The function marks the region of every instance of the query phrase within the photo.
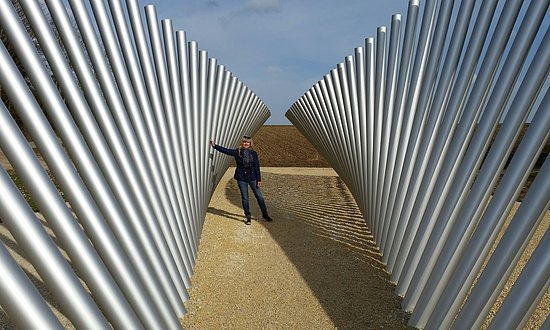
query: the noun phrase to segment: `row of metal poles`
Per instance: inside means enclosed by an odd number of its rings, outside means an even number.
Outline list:
[[[450,1],[425,0],[421,17],[419,0],[410,0],[404,28],[400,14],[392,17],[388,40],[386,27],[378,28],[376,38],[366,38],[364,47],[355,48],[355,56],[348,56],[293,104],[285,115],[321,152],[344,180],[357,202],[383,256],[383,261],[397,286],[396,293],[403,297],[402,309],[412,312],[409,322],[412,327],[435,329],[453,328],[460,329],[479,328],[484,322],[530,240],[550,206],[550,156],[543,164],[495,250],[481,271],[491,249],[550,135],[550,93],[549,89],[550,43],[548,0],[519,1],[475,0]],[[550,285],[550,236],[548,228],[540,228],[546,232],[490,324],[491,329],[517,328],[525,324]],[[528,115],[533,119],[508,164],[507,162]]]
[[[236,145],[244,134],[254,134],[270,115],[266,106],[253,92],[193,41],[188,42],[184,31],[174,32],[170,19],[158,21],[154,6],[146,6],[143,21],[137,0],[117,1],[92,0],[88,3],[78,0],[46,0],[44,6],[35,0],[0,0],[0,28],[10,42],[0,44],[0,86],[9,101],[0,103],[0,148],[22,181],[71,263],[66,260],[4,168],[0,170],[0,218],[61,308],[63,314],[79,329],[181,329],[179,318],[184,314],[203,223],[213,190],[229,165],[229,159],[211,154],[208,141],[212,139],[223,145]],[[5,246],[0,243],[0,304],[16,327],[44,329],[62,328],[59,321]],[[28,141],[34,142],[50,173],[42,166]],[[31,29],[27,31],[22,16],[26,17]],[[22,122],[17,124],[9,109]]]

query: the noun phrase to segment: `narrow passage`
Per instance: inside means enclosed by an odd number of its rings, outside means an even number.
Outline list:
[[[245,226],[238,188],[232,177],[234,169],[229,169],[218,186],[209,206],[202,235],[197,262],[190,291],[191,299],[186,304],[189,313],[181,320],[185,328],[196,329],[228,328],[233,329],[284,328],[300,328],[391,329],[406,328],[406,315],[400,309],[400,298],[394,295],[394,285],[389,282],[389,276],[384,270],[379,253],[352,197],[340,178],[329,168],[262,168],[262,189],[274,221],[270,223],[261,220],[261,214],[256,202],[251,200],[252,226]]]

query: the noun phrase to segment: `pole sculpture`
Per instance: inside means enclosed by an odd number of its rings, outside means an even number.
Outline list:
[[[68,256],[79,277],[63,257],[4,169],[0,170],[0,217],[61,307],[63,312],[75,327],[99,329],[181,328],[178,318],[185,314],[184,303],[187,299],[204,219],[212,192],[230,163],[211,153],[207,142],[212,139],[228,145],[237,144],[242,134],[254,134],[269,116],[269,110],[255,94],[193,41],[188,42],[183,31],[174,32],[170,20],[158,21],[154,6],[146,6],[143,19],[136,0],[126,0],[126,13],[120,1],[91,0],[89,9],[83,1],[69,0],[71,15],[62,0],[47,0],[43,9],[37,0],[18,0],[34,34],[30,37],[10,0],[1,0],[0,5],[0,27],[7,35],[8,44],[0,44],[0,83],[8,98],[0,104],[0,147],[21,179]],[[0,302],[11,320],[19,327],[61,328],[59,321],[49,309],[38,292],[2,245],[0,249],[0,268],[5,275]],[[51,172],[50,178],[8,110],[8,105],[23,123]],[[39,44],[42,53],[37,52],[32,37]],[[15,50],[14,58],[7,50],[8,46]]]
[[[285,114],[328,160],[350,189],[381,250],[383,262],[397,286],[396,293],[404,298],[402,308],[413,313],[408,324],[418,328],[480,328],[548,207],[547,159],[483,272],[481,267],[550,135],[548,95],[548,75],[550,63],[550,40],[548,26],[543,24],[550,1],[508,1],[498,10],[496,1],[447,1],[425,0],[422,21],[418,19],[419,1],[410,0],[403,38],[397,16],[392,18],[390,43],[386,44],[385,28],[378,29],[376,38],[366,38],[364,47],[355,48],[355,58],[348,56],[293,104]],[[503,306],[508,312],[499,312],[495,318],[495,328],[509,323],[519,326],[525,323],[549,285],[548,257],[542,257],[548,238],[546,234],[517,285],[523,289],[513,289]],[[506,168],[506,162],[529,115],[533,120]],[[502,128],[495,134],[498,124]]]

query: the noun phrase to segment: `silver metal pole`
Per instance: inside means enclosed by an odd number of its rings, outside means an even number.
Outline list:
[[[519,277],[510,291],[494,317],[489,327],[490,330],[501,329],[508,327],[519,329],[524,328],[532,312],[550,286],[550,254],[547,253],[550,248],[550,231],[547,231],[539,244]],[[547,329],[549,324],[549,316],[540,329]],[[547,203],[546,208],[550,207],[550,203]],[[546,174],[546,180],[550,179]],[[548,180],[544,183],[547,185]],[[547,168],[546,173],[549,173]],[[530,211],[525,210],[526,213]]]
[[[186,34],[182,31],[177,31],[176,36],[178,50],[179,72],[183,102],[183,112],[180,120],[184,121],[184,125],[180,128],[182,136],[182,140],[185,141],[186,150],[193,150],[195,146],[193,142],[195,141],[193,134],[194,128],[192,100],[191,92],[190,59],[192,55],[192,47],[196,47],[196,43],[187,43]],[[185,157],[184,163],[187,170],[187,188],[191,196],[198,196],[198,184],[195,175],[195,163],[191,157]],[[190,207],[190,211],[192,215],[191,224],[197,234],[195,244],[197,249],[199,242],[199,219],[197,202],[196,198],[192,198],[192,203]]]
[[[550,184],[548,186],[550,170],[550,157],[541,168],[522,203],[495,250],[460,312],[454,326],[458,328],[472,327],[481,325],[517,262],[522,254],[548,208],[550,201]],[[523,186],[546,141],[550,135],[550,112],[542,109],[550,109],[550,90],[542,102],[512,160],[508,167],[500,185],[495,192],[490,205],[472,238],[470,245],[476,243],[475,238],[485,238],[485,245],[489,245],[495,240],[496,236],[519,193],[519,189]],[[481,237],[483,220],[491,225],[488,229],[492,231],[489,238]],[[485,246],[473,269],[479,271],[479,259],[488,253]],[[463,279],[463,268],[459,266],[458,271]],[[468,278],[465,284],[471,283],[472,279]],[[473,250],[469,246],[466,254]],[[462,288],[459,295],[464,296]],[[466,263],[461,261],[460,265]],[[498,224],[495,223],[498,218]]]
[[[411,324],[422,324],[435,307],[445,285],[454,271],[458,259],[462,254],[465,244],[481,215],[498,178],[498,174],[502,169],[507,158],[519,133],[520,126],[527,116],[540,89],[548,71],[550,63],[550,42],[543,41],[517,93],[508,113],[480,171],[462,207],[456,210],[453,216],[457,219],[468,219],[468,221],[456,221],[432,271],[411,318]],[[545,36],[546,41],[550,41],[550,31]]]
[[[161,260],[153,260],[158,263],[159,268],[158,276],[164,279],[161,282],[168,297],[171,305],[176,315],[181,316],[186,313],[182,302],[188,299],[182,276],[174,259],[172,252],[175,247],[174,237],[170,232],[170,223],[176,223],[173,207],[175,200],[171,183],[165,183],[170,177],[163,150],[162,140],[159,134],[156,120],[151,102],[158,102],[153,95],[150,99],[137,56],[145,51],[137,52],[131,39],[125,16],[120,7],[120,3],[116,1],[110,1],[112,18],[117,30],[117,35],[133,88],[130,92],[134,96],[138,106],[134,109],[140,109],[143,117],[135,122],[140,127],[134,127],[138,132],[140,139],[141,145],[145,152],[148,161],[154,170],[150,172],[157,186],[157,190],[161,195],[161,200],[167,217],[158,218],[156,222],[147,223],[149,231],[160,254]],[[108,17],[103,3],[98,0],[92,0],[91,4],[96,16]],[[167,272],[159,272],[163,267]],[[133,17],[134,22],[140,18]],[[131,18],[136,15],[129,13]],[[136,30],[137,37],[141,36]],[[155,78],[151,76],[148,81]]]
[[[0,244],[0,269],[2,269],[2,281],[0,281],[0,304],[2,308],[18,328],[63,329],[58,320],[49,308],[38,291],[34,286],[3,244]],[[0,216],[8,229],[17,235],[23,229],[11,228],[15,226],[24,226],[25,236],[33,233],[37,239],[30,244],[25,244],[25,238],[18,240],[18,244],[25,250],[31,246],[31,251],[24,251],[28,257],[35,255],[33,246],[47,247],[40,251],[42,258],[46,255],[53,256],[51,260],[55,260],[53,268],[60,266],[59,271],[73,279],[67,287],[71,289],[76,288],[79,292],[83,291],[80,285],[74,286],[76,277],[72,272],[57,250],[55,245],[45,232],[38,220],[3,167],[0,167],[0,208]],[[7,112],[5,106],[1,104],[2,118]],[[54,279],[58,282],[56,286],[66,285],[60,282],[61,275]],[[43,278],[47,285],[51,284],[51,278]],[[37,272],[42,273],[41,267]],[[3,122],[1,127],[5,127]]]
[[[206,125],[203,137],[204,145],[204,153],[205,161],[202,170],[204,177],[203,204],[205,208],[203,212],[207,213],[209,201],[212,195],[212,173],[210,169],[212,165],[212,159],[210,156],[210,146],[205,142],[211,139],[215,118],[218,116],[218,112],[215,106],[216,98],[219,99],[221,90],[217,88],[221,88],[221,84],[223,75],[223,65],[221,71],[218,70],[219,66],[215,58],[210,58],[208,65],[208,76],[207,87],[208,93],[206,109]]]
[[[26,88],[26,83],[19,78],[18,70],[11,60],[3,60],[2,79],[11,81],[6,89],[11,99],[18,98],[17,102],[26,102],[25,113],[21,115],[32,128],[36,141],[42,135],[49,135],[43,139],[56,140],[53,144],[42,145],[44,152],[48,153],[48,165],[52,168],[63,189],[70,191],[67,195],[72,205],[92,239],[101,251],[119,252],[118,247],[110,248],[105,244],[111,244],[112,234],[105,224],[105,220],[81,181],[80,176],[88,183],[93,182],[97,184],[91,189],[104,212],[108,210],[116,213],[118,207],[97,166],[79,132],[48,74],[43,67],[30,41],[24,37],[26,32],[10,4],[2,2],[2,20],[5,30],[12,40],[18,40],[16,49],[28,73],[44,103],[44,107],[50,112],[50,117],[62,136],[65,145],[79,170],[78,174],[68,159],[62,159],[64,152],[58,144],[54,133],[50,128],[42,112]],[[99,257],[86,240],[80,235],[85,242],[78,243],[76,238],[69,238],[65,245],[77,244],[74,251],[80,251],[79,260],[74,260],[77,255],[73,255],[73,261],[80,266],[91,289],[102,304],[110,303],[113,308],[106,312],[112,322],[122,325],[136,324],[137,317],[130,309],[127,302]],[[26,11],[33,10],[31,2],[25,4]],[[111,196],[110,200],[100,198],[101,194]],[[55,73],[64,74],[56,71],[57,67],[52,65]],[[34,22],[39,23],[39,14]],[[9,59],[9,54],[2,54]],[[57,150],[52,150],[57,143]]]
[[[453,1],[443,2],[439,8],[439,12],[432,39],[432,44],[418,94],[418,98],[415,105],[415,115],[412,125],[404,161],[405,166],[402,171],[399,184],[400,188],[397,195],[392,216],[398,222],[394,236],[393,242],[388,261],[388,266],[392,273],[391,281],[397,281],[401,271],[401,262],[403,250],[409,252],[403,242],[407,229],[416,224],[416,219],[410,218],[408,205],[416,197],[419,175],[423,175],[426,154],[422,154],[431,144],[432,131],[437,128],[445,109],[446,93],[450,88],[450,82],[456,69],[468,22],[471,17],[470,13],[473,1],[463,1],[449,46],[449,54],[441,65],[441,57],[453,6]],[[440,79],[437,79],[438,69],[442,66]]]
[[[208,72],[208,68],[209,60],[207,51],[201,50],[199,53],[199,104],[198,113],[199,117],[198,136],[198,141],[207,141],[206,130],[206,119]],[[205,184],[206,182],[206,173],[205,168],[206,160],[206,156],[210,147],[205,143],[200,143],[198,146],[198,150],[199,158],[197,159],[198,171],[198,177],[201,184],[199,187],[200,194],[198,199],[200,210],[200,217],[202,220],[206,216],[207,208],[207,202],[206,200],[207,196]]]
[[[168,19],[163,19],[162,23],[164,43],[170,82],[170,92],[172,96],[174,104],[174,112],[168,120],[170,125],[171,137],[174,142],[174,155],[180,180],[180,183],[184,199],[184,205],[180,211],[183,212],[183,226],[182,235],[185,235],[190,250],[189,262],[193,264],[197,256],[197,248],[196,243],[198,239],[191,222],[193,221],[193,215],[191,209],[192,197],[189,190],[184,188],[189,176],[188,169],[183,159],[184,141],[181,136],[181,133],[184,128],[183,121],[183,104],[180,79],[179,74],[175,35],[173,30],[172,21]]]
[[[135,64],[139,64],[139,68],[131,66],[130,70],[134,78],[134,86],[144,114],[149,133],[160,167],[163,183],[168,193],[168,220],[159,222],[161,231],[156,238],[157,246],[166,246],[163,256],[173,283],[181,301],[176,304],[174,299],[174,309],[189,297],[185,287],[190,285],[190,278],[186,271],[186,267],[178,247],[176,236],[178,229],[178,223],[182,222],[179,207],[179,199],[174,184],[178,179],[173,158],[168,156],[174,153],[171,150],[171,144],[159,88],[155,72],[137,3],[131,0],[127,0],[128,13],[135,43],[135,53],[127,49],[126,56],[137,56]],[[126,23],[123,17],[121,2],[117,1],[109,1],[114,20],[120,24]],[[163,73],[163,77],[167,77],[164,64]]]
[[[384,92],[382,128],[380,132],[381,137],[380,152],[380,162],[378,176],[378,180],[376,196],[376,216],[375,216],[377,227],[370,230],[375,230],[374,236],[378,244],[380,244],[385,221],[382,218],[383,191],[386,184],[385,170],[387,166],[389,145],[393,119],[393,109],[395,105],[395,92],[397,81],[397,67],[398,63],[401,34],[401,15],[397,14],[392,16],[390,34],[390,42],[388,48],[388,55],[387,66],[385,75],[386,79],[385,84],[383,88]]]
[[[421,190],[423,182],[430,182],[432,177],[439,174],[436,168],[428,166],[437,163],[441,157],[445,157],[449,138],[454,132],[450,131],[457,118],[465,97],[467,89],[473,78],[475,67],[478,61],[482,48],[496,5],[496,1],[487,1],[482,4],[467,47],[464,44],[472,11],[474,6],[474,1],[462,1],[449,47],[437,85],[426,121],[422,130],[420,141],[417,149],[413,168],[401,214],[401,219],[410,219],[404,231],[403,236],[392,274],[392,280],[398,281],[421,219],[418,215],[412,214],[414,206],[424,202],[427,192]],[[457,72],[460,55],[463,49],[465,54],[459,72]],[[445,14],[445,26],[448,26],[452,7]],[[429,99],[428,94],[422,92],[419,104],[423,108],[422,98]],[[434,38],[434,42],[443,45],[444,36],[439,40]],[[403,290],[397,294],[405,294]],[[426,173],[430,174],[424,178]]]
[[[408,141],[410,137],[414,117],[418,100],[418,95],[421,89],[427,60],[427,56],[431,39],[435,16],[436,4],[436,0],[427,0],[425,4],[420,33],[418,39],[418,44],[416,51],[410,86],[406,97],[405,108],[406,109],[402,129],[400,133],[399,141]],[[399,143],[396,160],[393,171],[388,204],[392,206],[387,212],[385,219],[390,222],[388,229],[387,243],[383,251],[382,262],[387,265],[387,269],[392,272],[394,260],[389,260],[391,248],[394,243],[395,234],[398,223],[398,216],[400,212],[400,203],[396,203],[396,199],[399,189],[405,188],[400,185],[401,175],[404,166],[409,164],[404,164],[404,160],[407,148],[407,143]]]
[[[369,195],[369,190],[367,174],[368,167],[367,162],[368,151],[367,150],[367,116],[367,96],[366,92],[365,59],[365,54],[364,47],[356,47],[355,52],[356,84],[358,104],[357,105],[357,115],[359,123],[357,128],[358,142],[360,153],[359,164],[361,173],[360,184],[362,192],[361,201],[362,207],[361,211],[365,219],[368,220]],[[327,123],[327,119],[324,119],[320,122]],[[324,158],[329,159],[329,157]]]
[[[198,47],[198,43],[195,41],[191,41],[188,46],[189,74],[189,89],[190,105],[189,112],[192,125],[190,141],[199,141],[199,121],[200,115],[199,111],[200,101],[199,97],[200,93],[199,86],[200,81],[199,80],[200,69],[199,65],[200,57],[200,53]],[[191,161],[193,170],[192,175],[195,186],[194,189],[197,197],[201,195],[199,176],[200,166],[197,162],[197,158],[192,158]],[[194,206],[197,217],[197,231],[201,232],[200,216],[201,212],[201,204],[196,197]],[[194,150],[197,146],[193,144],[190,150]]]
[[[367,38],[365,41],[365,55],[366,83],[367,115],[366,115],[367,131],[367,185],[369,193],[368,194],[368,216],[366,220],[369,225],[372,226],[375,219],[374,206],[374,197],[373,170],[375,123],[375,119],[374,115],[375,109],[375,80],[374,65],[375,61],[374,38]]]
[[[372,208],[371,212],[372,216],[372,226],[371,230],[375,233],[379,231],[379,220],[376,215],[378,212],[378,206],[377,202],[378,198],[379,173],[381,164],[381,143],[383,132],[384,107],[386,76],[386,27],[382,26],[377,28],[375,59],[374,114],[374,134],[373,149],[372,196]]]
[[[403,267],[402,273],[399,279],[397,292],[402,292],[408,287],[419,265],[419,261],[423,254],[429,238],[436,223],[432,220],[437,216],[436,203],[440,203],[449,192],[450,184],[445,187],[446,182],[452,182],[473,133],[474,128],[483,108],[482,103],[488,95],[490,83],[494,80],[498,63],[502,56],[509,36],[515,21],[510,17],[516,17],[521,6],[520,2],[510,2],[505,5],[516,6],[511,10],[503,9],[495,33],[488,48],[488,52],[485,57],[469,98],[464,108],[460,122],[450,144],[448,152],[444,158],[442,168],[438,173],[437,181],[429,195],[429,201],[424,211],[413,212],[414,217],[422,217],[417,233],[422,233],[416,236],[412,245],[411,250]],[[403,304],[404,309],[410,310],[409,301],[412,292],[408,292],[405,296]],[[505,67],[514,67],[507,60]]]
[[[414,273],[411,283],[404,298],[404,305],[415,305],[426,283],[444,243],[446,242],[453,223],[451,217],[454,210],[461,207],[460,199],[464,192],[468,190],[477,174],[478,170],[491,141],[491,136],[495,131],[498,118],[504,110],[514,84],[518,77],[522,64],[542,19],[540,8],[533,7],[534,10],[529,12],[528,19],[523,21],[505,64],[507,70],[503,70],[485,108],[482,116],[475,128],[475,132],[461,162],[456,165],[457,171],[455,178],[447,183],[448,194],[438,207],[440,211],[431,216],[431,220],[435,223],[434,228],[426,245],[425,251],[416,267],[424,271]],[[458,142],[459,147],[467,148],[464,144]],[[535,16],[529,15],[532,13],[539,13]]]
[[[152,164],[145,160],[144,149],[140,146],[148,143],[144,134],[136,134],[144,130],[144,126],[141,116],[137,113],[138,105],[132,91],[128,74],[125,68],[125,63],[119,50],[118,43],[103,5],[96,6],[95,11],[98,28],[104,43],[106,53],[112,65],[106,63],[104,50],[98,41],[86,8],[82,2],[70,0],[70,4],[100,83],[103,93],[130,154],[131,160],[124,156],[124,152],[116,152],[127,176],[137,170],[138,179],[133,176],[127,181],[133,183],[132,188],[138,199],[139,208],[145,216],[145,222],[138,218],[131,218],[132,231],[122,225],[117,227],[117,233],[127,253],[132,257],[132,261],[154,302],[150,309],[156,306],[167,324],[175,325],[179,324],[174,314],[168,309],[164,308],[168,303],[168,297],[160,281],[165,281],[167,272],[164,265],[159,262],[161,260],[147,227],[155,222],[155,218],[163,218],[165,214],[152,178],[159,172],[151,169]],[[125,109],[135,109],[126,113]],[[113,80],[113,72],[117,82]],[[149,207],[149,201],[153,207]]]
[[[385,251],[386,244],[389,230],[390,220],[388,216],[388,209],[390,196],[390,190],[394,179],[393,172],[395,165],[397,153],[400,141],[400,133],[402,128],[404,112],[404,108],[406,101],[405,97],[408,93],[408,89],[412,62],[412,53],[414,47],[419,6],[418,0],[411,0],[408,7],[407,18],[401,55],[394,107],[393,110],[391,132],[389,144],[389,153],[384,175],[385,181],[382,194],[382,204],[380,216],[383,221],[383,226],[379,246],[381,251]]]

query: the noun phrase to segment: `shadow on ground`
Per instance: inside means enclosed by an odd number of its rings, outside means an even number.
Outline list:
[[[401,299],[394,294],[395,286],[389,282],[389,275],[384,269],[379,252],[356,204],[340,177],[318,176],[285,175],[269,173],[262,173],[263,179],[262,189],[270,214],[274,219],[273,223],[257,222],[266,228],[298,270],[337,328],[406,328],[407,315],[400,310]],[[241,207],[240,194],[235,180],[230,180],[225,187],[226,198],[233,204]],[[259,218],[261,214],[255,200],[251,198],[251,210],[254,217]]]

